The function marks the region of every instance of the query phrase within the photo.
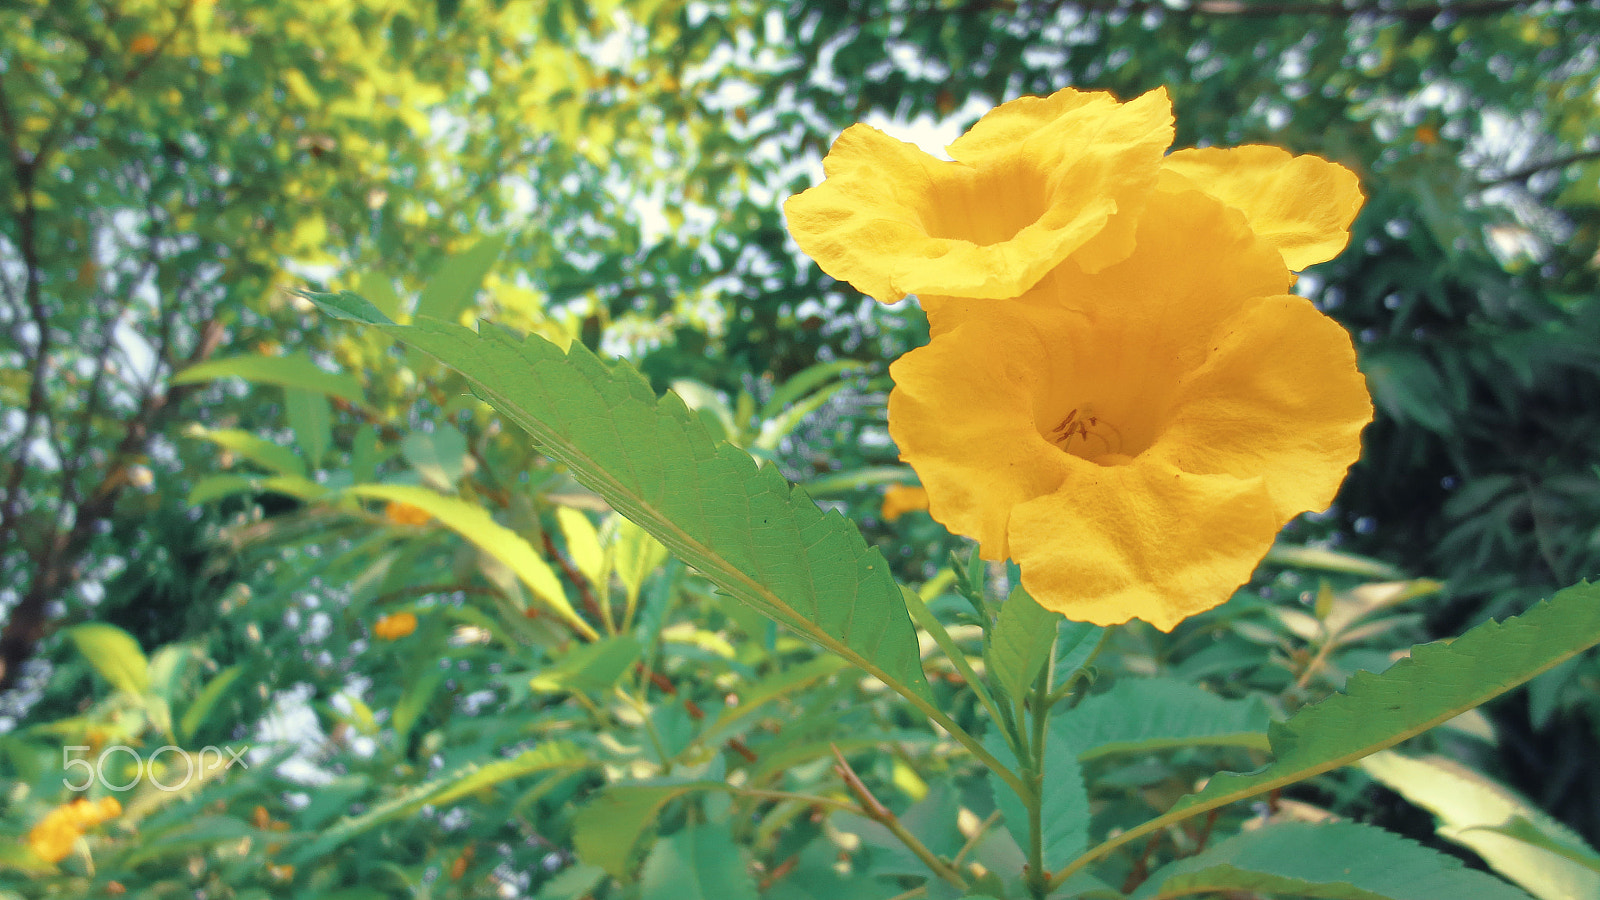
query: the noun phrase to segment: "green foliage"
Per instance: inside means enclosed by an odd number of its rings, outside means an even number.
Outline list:
[[[1107,755],[1145,752],[1189,746],[1236,746],[1268,750],[1267,730],[1269,723],[1268,710],[1258,698],[1231,700],[1219,697],[1192,684],[1170,679],[1120,679],[1107,691],[1089,697],[1059,720],[1063,735],[1077,751],[1077,758],[1084,762]]]
[[[1483,873],[1464,868],[1459,861],[1379,829],[1352,823],[1278,824],[1236,836],[1194,856],[1171,864],[1153,873],[1145,886],[1131,896],[1136,900],[1161,900],[1209,892],[1250,891],[1339,900],[1418,900],[1454,896],[1501,900],[1526,900],[1527,895]]]
[[[1270,731],[1274,761],[1264,769],[1247,775],[1225,773],[1215,778],[1201,791],[1180,801],[1173,812],[1190,813],[1259,794],[1343,766],[1436,726],[1528,680],[1594,645],[1600,636],[1600,586],[1585,583],[1568,588],[1523,615],[1502,623],[1488,622],[1449,643],[1418,645],[1407,658],[1381,674],[1359,673],[1347,685],[1346,692],[1305,709]]]
[[[0,896],[262,898],[761,896],[765,900],[1041,895],[1035,851],[1061,896],[1105,899],[1248,891],[1326,897],[1521,896],[1507,885],[1370,826],[1296,824],[1333,813],[1455,843],[1539,897],[1591,896],[1597,831],[1596,700],[1591,587],[1487,631],[1467,628],[1600,571],[1600,445],[1594,39],[1600,16],[1589,4],[1190,5],[670,2],[190,3],[0,2],[0,407],[0,683],[9,685],[0,740]],[[881,521],[881,487],[911,481],[883,427],[887,363],[928,336],[916,304],[882,309],[795,255],[778,203],[810,182],[826,144],[852,122],[968,121],[997,101],[1068,84],[1133,94],[1165,83],[1178,103],[1179,146],[1267,142],[1335,158],[1359,172],[1369,201],[1343,257],[1303,274],[1297,288],[1351,328],[1379,409],[1362,459],[1332,513],[1294,524],[1246,592],[1169,634],[1044,621],[1002,570],[974,563],[950,593],[961,544],[923,512]],[[29,850],[28,832],[73,795],[60,782],[120,744],[147,756],[167,745],[260,750],[248,767],[202,768],[184,789],[113,792],[126,810],[51,864]],[[406,331],[466,374],[398,353],[382,330],[335,327],[292,292],[312,281],[373,321],[488,319],[564,348],[423,322]],[[1566,656],[1523,696],[1417,736],[1406,753],[1339,766],[1489,697]],[[1373,677],[1412,642],[1461,634]],[[1040,779],[1042,835],[1029,827],[1029,770]],[[386,640],[372,626],[406,613],[417,630]],[[1395,807],[1405,801],[1437,815],[1437,835]],[[115,783],[139,773],[120,750],[106,775]],[[833,763],[837,744],[871,803]]]
[[[714,445],[698,421],[673,394],[661,402],[625,364],[609,369],[576,343],[566,354],[535,336],[520,340],[499,330],[479,335],[460,327],[429,323],[403,327],[376,321],[388,333],[459,370],[484,400],[529,432],[544,452],[570,466],[575,476],[727,592],[798,631],[909,695],[927,696],[910,622],[887,564],[843,519],[826,516],[771,469],[757,469],[741,451]],[[362,308],[340,307],[341,315],[356,316]],[[339,298],[319,299],[332,306]]]

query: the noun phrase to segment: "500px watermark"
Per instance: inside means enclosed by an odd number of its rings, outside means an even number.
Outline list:
[[[190,751],[171,745],[160,746],[145,756],[125,745],[106,746],[93,761],[87,756],[74,756],[73,751],[92,751],[89,745],[67,745],[62,748],[64,770],[68,773],[63,779],[63,785],[72,791],[82,791],[97,782],[109,791],[127,791],[146,780],[156,789],[164,791],[182,790],[197,777],[209,774],[218,769],[230,769],[236,764],[248,770],[247,748],[206,746],[196,751]],[[107,777],[108,765],[121,758],[112,756],[117,753],[125,753],[129,759],[111,770],[126,777],[122,783],[115,783]],[[73,782],[74,769],[81,769],[82,781]],[[176,769],[181,765],[183,769],[182,779],[178,780]],[[167,754],[167,762],[161,762],[162,755]]]

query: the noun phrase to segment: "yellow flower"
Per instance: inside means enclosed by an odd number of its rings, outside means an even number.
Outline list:
[[[1013,302],[948,301],[936,321],[934,340],[893,363],[890,432],[927,489],[933,518],[978,541],[984,558],[1017,560],[1024,585],[1041,604],[1079,620],[1111,625],[1139,617],[1164,630],[1227,599],[1250,575],[1283,524],[1302,511],[1326,508],[1360,450],[1359,434],[1372,413],[1348,334],[1304,299],[1285,294],[1292,279],[1285,262],[1327,252],[1322,242],[1259,237],[1251,226],[1279,220],[1225,205],[1225,199],[1169,183],[1148,196],[1129,257],[1092,275],[1069,261]]]
[[[394,641],[409,635],[414,632],[417,626],[417,617],[409,611],[400,613],[380,616],[373,625],[373,634],[381,640]]]
[[[1108,93],[1064,89],[1046,98],[1024,97],[995,108],[947,148],[953,160],[940,160],[861,123],[844,131],[823,162],[827,180],[785,202],[788,227],[800,246],[827,273],[886,303],[908,294],[997,299],[1017,297],[1070,255],[1088,272],[1124,258],[1130,250],[1134,215],[1158,178],[1160,161],[1173,136],[1170,102],[1163,88],[1121,104]]]
[[[888,487],[885,492],[881,509],[881,517],[887,521],[894,521],[907,512],[928,509],[929,504],[927,491],[919,486],[894,484]]]
[[[71,853],[73,847],[84,832],[122,813],[120,803],[113,797],[106,797],[96,802],[81,798],[51,810],[29,831],[28,845],[39,858],[52,863],[59,862]]]
[[[394,524],[415,526],[425,524],[432,518],[431,514],[417,506],[397,501],[391,501],[384,508],[384,517]]]
[[[1199,190],[1242,212],[1251,228],[1263,241],[1279,250],[1288,268],[1297,271],[1332,258],[1344,249],[1349,237],[1348,229],[1364,202],[1356,176],[1341,166],[1313,156],[1294,156],[1279,148],[1261,145],[1249,145],[1229,149],[1211,148],[1176,151],[1162,161],[1159,185],[1165,191]]]

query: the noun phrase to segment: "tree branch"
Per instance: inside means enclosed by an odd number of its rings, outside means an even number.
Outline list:
[[[1555,159],[1528,165],[1492,179],[1479,182],[1479,189],[1486,189],[1505,184],[1524,182],[1536,175],[1546,171],[1557,170],[1577,163],[1600,159],[1600,149],[1572,153]]]

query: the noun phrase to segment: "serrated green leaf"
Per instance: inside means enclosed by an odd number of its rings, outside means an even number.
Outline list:
[[[1057,721],[1072,742],[1081,762],[1119,753],[1145,752],[1187,746],[1233,746],[1268,750],[1267,729],[1270,724],[1269,712],[1259,699],[1233,700],[1222,698],[1188,682],[1158,678],[1122,678],[1108,691],[1085,698],[1076,708],[1060,714]]]
[[[725,823],[707,823],[690,826],[657,842],[646,861],[641,877],[642,896],[657,900],[757,900],[756,886],[747,869],[742,849]]]
[[[1380,828],[1347,822],[1325,824],[1289,823],[1271,825],[1232,837],[1194,856],[1173,862],[1157,870],[1133,896],[1133,900],[1162,900],[1208,893],[1254,892],[1333,900],[1438,900],[1442,898],[1470,898],[1474,900],[1529,900],[1523,892],[1485,873],[1465,868],[1459,861]]]
[[[353,485],[346,493],[407,504],[421,508],[505,566],[540,599],[585,637],[593,641],[599,635],[572,607],[555,573],[526,540],[496,521],[480,506],[421,487],[398,485],[369,485]]]
[[[1090,812],[1086,786],[1069,733],[1063,728],[1061,718],[1051,723],[1045,744],[1040,808],[1043,857],[1046,869],[1054,870],[1082,853],[1087,844]],[[1000,778],[991,772],[988,779],[1006,828],[1022,849],[1030,846],[1030,819],[1024,801]],[[994,729],[985,740],[986,747],[1003,763],[1015,770],[1016,760],[1000,731]]]
[[[1501,784],[1453,760],[1440,757],[1410,757],[1386,751],[1362,761],[1362,768],[1372,777],[1439,817],[1438,835],[1472,850],[1495,870],[1543,900],[1595,900],[1600,897],[1600,873],[1556,850],[1499,830],[1518,819],[1547,841],[1581,849],[1593,855],[1581,836]]]
[[[284,390],[287,418],[296,440],[313,470],[319,469],[332,440],[332,413],[327,397],[320,393],[290,388]]]
[[[470,306],[483,281],[504,249],[506,242],[505,235],[494,235],[481,240],[465,251],[449,258],[430,278],[418,298],[415,315],[453,322]]]
[[[291,449],[277,444],[246,431],[235,429],[220,429],[212,430],[196,426],[185,432],[189,436],[209,441],[277,474],[301,477],[307,476],[306,463]]]
[[[102,623],[88,623],[68,629],[67,634],[79,651],[114,689],[128,693],[142,696],[149,690],[150,682],[148,662],[137,641],[125,631],[113,625]]]
[[[172,384],[189,384],[229,377],[236,377],[251,383],[276,385],[281,387],[302,389],[340,398],[359,405],[363,400],[363,388],[359,381],[348,374],[324,372],[309,356],[301,355],[276,356],[245,355],[235,357],[211,360],[189,366],[174,374],[171,379]]]
[[[426,323],[415,326],[384,326],[389,333],[460,371],[484,400],[532,434],[546,454],[570,466],[576,477],[724,590],[873,674],[926,710],[936,712],[920,665],[914,631],[886,561],[842,516],[823,513],[770,466],[758,469],[747,453],[713,441],[675,394],[658,401],[646,382],[627,364],[607,366],[576,342],[568,354],[536,336],[522,340],[499,328],[480,334],[448,324]]]
[[[696,790],[720,790],[726,787],[721,782],[674,781],[661,783],[635,783],[610,786],[589,800],[573,817],[573,845],[578,855],[584,862],[598,866],[617,878],[627,879],[634,848],[645,829],[652,823],[662,807],[672,800]]]
[[[1586,582],[1567,589],[1522,615],[1500,623],[1491,621],[1474,628],[1453,642],[1434,642],[1414,647],[1411,655],[1380,674],[1359,671],[1348,681],[1345,691],[1300,711],[1286,722],[1272,726],[1269,735],[1275,761],[1252,774],[1221,773],[1203,790],[1180,800],[1174,809],[1206,808],[1268,791],[1347,765],[1429,729],[1483,703],[1600,642],[1600,587]]]
[[[1253,773],[1220,773],[1201,790],[1179,800],[1169,812],[1108,840],[1063,872],[1067,875],[1114,849],[1178,820],[1340,768],[1423,732],[1516,687],[1600,642],[1600,587],[1584,582],[1565,589],[1516,618],[1479,625],[1454,641],[1424,644],[1381,674],[1359,672],[1347,682],[1346,691],[1304,709],[1268,731],[1275,761]]]
[[[1022,587],[1018,585],[1001,606],[999,615],[993,628],[986,656],[988,670],[1001,689],[1014,701],[1020,700],[1032,686],[1036,677],[1049,658],[1061,615],[1040,606]]]

